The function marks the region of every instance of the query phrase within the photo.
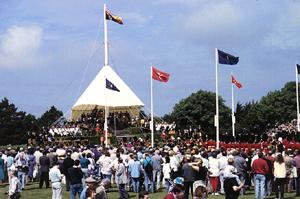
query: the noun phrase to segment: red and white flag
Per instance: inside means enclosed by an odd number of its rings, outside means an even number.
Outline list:
[[[242,89],[242,84],[237,81],[233,75],[231,75],[231,79],[233,84],[235,84],[236,87],[240,89],[241,87]]]
[[[161,82],[168,82],[170,75],[167,73],[159,70],[152,66],[152,78]]]

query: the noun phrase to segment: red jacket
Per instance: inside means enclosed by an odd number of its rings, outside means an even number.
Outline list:
[[[255,174],[260,174],[264,175],[268,173],[269,169],[267,162],[263,159],[261,158],[257,158],[259,159],[254,160],[252,166],[252,172]]]
[[[174,194],[171,192],[167,194],[164,198],[165,199],[175,199]]]

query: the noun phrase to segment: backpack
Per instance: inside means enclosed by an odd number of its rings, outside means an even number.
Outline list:
[[[148,161],[146,160],[147,163],[144,169],[148,177],[152,176],[153,167],[152,166],[150,162],[151,161]]]

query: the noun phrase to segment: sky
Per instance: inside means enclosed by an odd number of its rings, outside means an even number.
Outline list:
[[[106,3],[111,12],[122,17],[124,21],[124,26],[108,21],[109,61],[111,66],[144,103],[146,112],[150,109],[150,66],[153,65],[171,75],[168,83],[154,82],[154,113],[159,116],[170,113],[176,103],[201,89],[215,92],[215,47],[241,58],[236,66],[219,65],[219,93],[230,107],[231,101],[231,93],[230,72],[234,73],[238,81],[243,84],[243,88],[235,91],[235,100],[243,103],[253,100],[258,100],[269,92],[283,87],[286,82],[295,80],[295,64],[300,62],[300,0],[249,0],[245,1],[235,0],[155,0],[151,1],[133,0],[116,0],[110,1],[88,0],[0,0],[0,99],[6,97],[21,110],[39,116],[53,105],[68,115],[74,103],[101,69],[104,61],[103,44],[103,3]]]

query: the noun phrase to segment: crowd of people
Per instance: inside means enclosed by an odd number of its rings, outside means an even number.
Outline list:
[[[172,140],[168,139],[163,143],[154,147],[149,146],[149,140],[139,139],[124,139],[115,147],[111,146],[107,148],[100,146],[94,146],[88,145],[71,147],[50,145],[43,148],[38,147],[14,148],[2,149],[0,155],[0,182],[8,181],[10,185],[7,191],[9,198],[18,198],[15,196],[21,194],[28,181],[39,180],[39,188],[52,188],[52,198],[58,199],[62,197],[64,184],[72,199],[78,195],[79,198],[108,198],[107,192],[112,184],[116,184],[119,192],[119,198],[129,198],[130,192],[139,193],[144,190],[140,195],[145,195],[149,198],[154,191],[165,190],[165,199],[181,198],[187,199],[191,196],[200,199],[207,198],[209,194],[214,195],[224,194],[226,198],[238,198],[240,194],[246,194],[248,189],[254,185],[255,189],[255,198],[262,198],[275,192],[277,198],[283,198],[286,191],[296,190],[296,195],[300,196],[300,151],[285,148],[284,139],[280,138],[272,148],[249,149],[204,147],[201,142],[188,142],[188,140]]]

